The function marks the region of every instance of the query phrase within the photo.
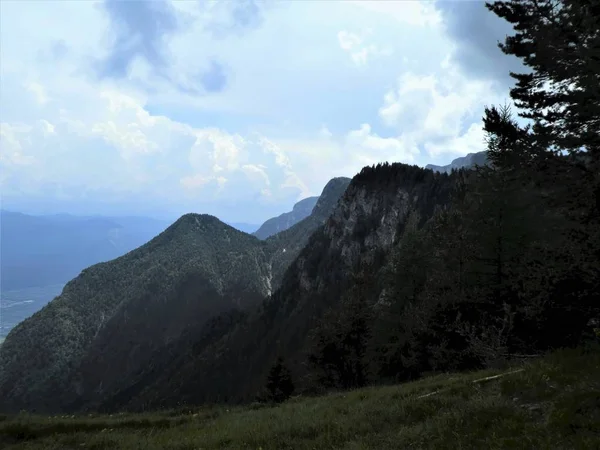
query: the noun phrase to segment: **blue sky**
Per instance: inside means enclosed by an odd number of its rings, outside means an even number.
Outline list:
[[[459,156],[484,149],[481,119],[484,105],[504,103],[508,98],[508,72],[516,63],[500,53],[495,43],[511,30],[477,1],[253,1],[26,1],[3,0],[0,4],[0,40],[2,55],[0,67],[1,129],[0,178],[3,208],[35,213],[142,215],[173,218],[187,212],[210,213],[228,221],[256,223],[287,210],[302,197],[319,194],[326,182],[334,176],[352,176],[364,166],[382,161],[444,164]]]

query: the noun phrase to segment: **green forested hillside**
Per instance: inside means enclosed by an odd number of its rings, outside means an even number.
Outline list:
[[[258,239],[223,224],[214,217],[189,214],[183,217],[149,243],[118,259],[90,267],[65,287],[62,294],[37,313],[14,328],[3,345],[0,354],[0,391],[5,409],[14,403],[21,405],[32,403],[43,409],[48,405],[66,405],[90,389],[110,389],[111,385],[145,362],[155,347],[176,338],[184,329],[204,323],[208,315],[234,307],[244,307],[263,298],[269,290],[269,265]],[[80,365],[89,357],[91,361],[89,372],[81,372]]]
[[[213,401],[248,401],[261,393],[271,366],[282,356],[299,392],[319,392],[415,378],[434,372],[501,366],[511,361],[535,357],[555,348],[595,343],[600,315],[600,188],[597,133],[590,133],[599,116],[597,88],[585,75],[593,66],[589,53],[558,52],[555,59],[548,59],[523,43],[544,31],[555,47],[580,39],[598,42],[598,11],[579,4],[568,4],[558,17],[571,34],[564,36],[544,20],[545,9],[534,15],[531,2],[497,3],[491,9],[522,27],[519,35],[506,41],[505,51],[523,58],[537,75],[515,75],[519,84],[511,94],[533,125],[519,126],[507,107],[490,107],[483,111],[489,166],[442,175],[396,163],[366,168],[355,177],[325,225],[317,229],[283,277],[281,288],[219,339],[201,344],[184,364],[181,389],[170,397],[169,369],[160,381],[129,401],[133,408]],[[576,94],[558,96],[535,83],[539,80],[576,83]],[[552,103],[571,112],[561,117],[538,112]],[[580,72],[555,71],[553,64],[564,64],[576,59]],[[580,107],[579,98],[591,99],[584,112]],[[108,410],[115,407],[108,398],[105,405]],[[573,21],[581,21],[581,27],[574,29]]]
[[[295,259],[308,242],[310,237],[317,229],[317,228],[325,223],[336,206],[339,200],[345,193],[351,180],[344,177],[338,177],[329,181],[315,205],[310,215],[290,228],[269,237],[266,242],[273,261],[273,273],[274,285],[279,286],[286,270]]]
[[[150,242],[120,258],[85,269],[80,276],[68,283],[62,294],[40,311],[17,326],[8,336],[0,351],[0,409],[9,412],[25,408],[41,411],[70,410],[89,407],[140,384],[140,380],[147,380],[167,354],[170,358],[187,354],[188,343],[200,336],[213,336],[212,327],[223,321],[217,317],[221,312],[234,317],[256,305],[273,291],[286,267],[302,247],[314,229],[323,222],[343,192],[347,183],[326,185],[322,195],[324,212],[297,226],[298,233],[280,243],[287,245],[287,259],[272,261],[279,247],[237,230],[208,215],[187,214]]]

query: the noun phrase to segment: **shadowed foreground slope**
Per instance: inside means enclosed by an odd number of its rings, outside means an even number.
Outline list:
[[[45,417],[24,415],[2,417],[0,423],[0,449],[72,449],[79,448],[112,449],[311,449],[319,448],[342,449],[430,448],[435,449],[530,449],[535,448],[574,449],[599,448],[600,435],[600,352],[585,354],[580,350],[558,352],[520,367],[456,375],[442,375],[402,385],[364,389],[318,398],[297,398],[275,407],[211,408],[130,415]]]

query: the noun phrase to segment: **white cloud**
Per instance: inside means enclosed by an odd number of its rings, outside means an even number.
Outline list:
[[[358,35],[351,33],[347,31],[340,31],[337,36],[341,48],[347,51],[351,51],[357,47],[362,43],[362,39]]]
[[[266,167],[250,164],[245,165],[240,168],[246,175],[249,180],[255,184],[265,188],[271,185],[270,180],[268,175],[266,171],[265,172]]]
[[[349,2],[365,10],[379,13],[392,18],[396,21],[406,25],[424,27],[439,26],[442,21],[442,17],[432,1],[398,1],[376,0],[363,0],[361,1],[351,1]]]
[[[441,63],[445,71],[420,76],[410,72],[404,74],[397,80],[397,87],[388,91],[384,96],[383,104],[379,110],[379,116],[386,125],[422,144],[432,157],[445,153],[460,155],[472,151],[480,151],[484,149],[481,118],[483,114],[483,103],[497,103],[501,101],[500,97],[494,93],[492,81],[469,80],[445,58]]]
[[[389,159],[409,163],[414,162],[416,156],[419,152],[415,146],[411,146],[406,140],[401,137],[389,137],[385,138],[373,133],[369,124],[362,124],[359,129],[350,131],[347,136],[347,145],[351,148],[359,148],[369,151],[366,156],[367,161],[372,159],[373,163],[385,161]]]
[[[0,163],[6,166],[15,166],[29,165],[35,163],[35,158],[31,155],[24,154],[23,143],[27,141],[27,137],[31,131],[31,127],[26,125],[14,125],[6,123],[0,123],[0,142],[1,146],[0,157]]]
[[[190,152],[190,164],[193,169],[197,171],[212,171],[215,173],[223,171],[231,171],[236,170],[239,166],[240,153],[245,149],[245,141],[240,135],[230,135],[217,129],[194,130],[193,133],[196,137]]]
[[[320,130],[319,131],[319,136],[327,139],[332,137],[333,135],[333,133],[324,125],[322,125]]]
[[[389,56],[394,53],[390,47],[382,48],[374,44],[365,44],[365,37],[346,31],[340,31],[337,35],[339,44],[342,50],[343,50],[350,54],[352,61],[358,66],[363,66],[367,65],[368,61],[374,57],[383,56]],[[370,31],[363,34],[367,35],[372,34]]]
[[[49,136],[50,135],[55,134],[55,126],[46,120],[42,118],[39,122],[45,136]]]
[[[34,82],[26,83],[26,88],[33,93],[37,101],[40,105],[44,105],[50,100],[47,95],[43,86],[38,83]]]
[[[181,185],[187,189],[192,190],[196,190],[201,187],[212,181],[212,177],[205,176],[198,174],[192,175],[183,177],[180,181]]]
[[[93,2],[41,2],[35,9],[18,2],[3,3],[1,20],[3,55],[0,69],[2,112],[0,167],[3,190],[16,204],[37,194],[45,199],[82,198],[88,206],[125,198],[132,209],[147,201],[149,209],[200,210],[239,220],[259,220],[287,209],[294,200],[319,193],[326,182],[334,176],[352,176],[366,164],[392,160],[426,165],[482,148],[481,118],[483,106],[499,99],[487,82],[475,81],[455,68],[450,57],[456,46],[446,38],[442,17],[430,2],[274,2],[261,10],[250,25],[232,13],[229,2],[172,2],[184,26],[164,37],[166,67],[160,75],[145,59],[135,59],[122,79],[98,79],[90,68],[99,56],[104,56],[112,39],[107,15]],[[226,86],[222,91],[192,95],[201,75],[215,60],[225,68]]]

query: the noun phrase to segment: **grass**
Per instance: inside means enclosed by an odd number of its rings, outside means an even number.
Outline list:
[[[585,353],[581,350],[564,350],[525,364],[520,371],[510,370],[441,375],[402,385],[370,388],[316,398],[296,398],[282,405],[270,407],[206,408],[183,411],[166,411],[157,413],[51,417],[30,415],[0,416],[0,449],[175,449],[179,450],[206,449],[400,449],[600,449],[600,352]],[[501,377],[485,379],[503,373]]]

